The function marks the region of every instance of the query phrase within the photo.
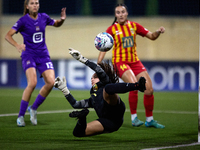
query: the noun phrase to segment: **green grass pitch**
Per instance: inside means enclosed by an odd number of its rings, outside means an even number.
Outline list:
[[[154,112],[154,119],[160,123],[166,125],[165,129],[146,128],[144,125],[140,127],[132,127],[130,118],[130,114],[128,102],[128,94],[120,94],[120,96],[125,103],[127,111],[125,113],[123,126],[117,131],[110,134],[104,134],[82,138],[78,138],[73,136],[72,132],[77,120],[68,117],[69,113],[73,109],[60,91],[54,89],[47,98],[43,104],[39,107],[37,116],[38,120],[38,125],[36,126],[31,125],[28,112],[25,117],[26,127],[17,127],[16,122],[17,116],[19,109],[23,89],[16,89],[0,89],[0,149],[3,150],[67,150],[95,150],[99,149],[108,150],[135,150],[160,147],[166,147],[178,145],[189,144],[198,142],[198,92],[155,92],[154,95],[155,99]],[[138,111],[138,118],[143,121],[145,121],[145,115],[143,103],[143,94],[139,92]],[[89,91],[73,90],[71,92],[78,101],[85,98],[89,98]],[[173,148],[173,150],[185,150],[200,149],[200,145],[196,145],[194,146],[190,146]],[[88,122],[97,119],[96,113],[91,109],[91,110],[87,117]],[[31,98],[30,104],[32,104],[37,95],[40,90],[35,90]]]

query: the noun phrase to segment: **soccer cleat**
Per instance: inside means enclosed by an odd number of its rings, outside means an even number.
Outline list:
[[[80,111],[74,111],[69,114],[69,117],[74,118],[79,118],[86,117],[88,115],[89,111],[88,109],[83,109]]]
[[[141,121],[136,117],[132,122],[132,126],[138,127],[144,124],[144,123],[145,122]]]
[[[30,105],[28,108],[29,109],[27,109],[30,114],[30,120],[33,125],[37,125],[37,110],[33,110]]]
[[[17,126],[22,127],[26,126],[25,125],[24,118],[25,117],[21,116],[17,118]]]
[[[145,82],[146,84],[146,79],[144,77],[140,77],[139,81],[138,82],[139,87],[139,91],[144,92],[146,89]]]
[[[156,121],[154,120],[149,121],[151,122],[147,122],[146,120],[145,125],[147,127],[161,128],[165,128],[165,126],[161,124],[160,124]]]

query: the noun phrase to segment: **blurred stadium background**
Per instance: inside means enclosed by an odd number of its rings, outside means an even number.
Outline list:
[[[166,32],[155,41],[151,41],[145,38],[137,36],[137,50],[139,57],[147,68],[152,78],[155,90],[162,91],[198,91],[198,84],[199,78],[198,65],[199,57],[198,53],[199,47],[199,0],[117,0],[108,1],[108,0],[52,0],[40,0],[40,12],[45,12],[51,17],[57,19],[60,17],[60,11],[62,7],[67,7],[67,18],[63,26],[59,28],[47,27],[46,32],[46,40],[55,69],[56,75],[62,76],[65,75],[69,81],[69,88],[78,89],[86,89],[90,87],[90,76],[92,72],[80,63],[73,61],[68,53],[68,48],[72,47],[79,50],[85,57],[96,60],[98,56],[98,52],[94,46],[94,38],[98,33],[106,30],[111,24],[114,18],[114,8],[117,3],[124,3],[128,6],[129,12],[129,17],[128,19],[139,23],[152,32],[162,26],[166,27]],[[12,87],[23,88],[27,85],[25,75],[21,67],[20,55],[15,48],[5,41],[4,37],[8,31],[23,14],[23,6],[24,0],[0,0],[0,87]],[[14,39],[20,43],[23,42],[21,34],[15,34]],[[111,59],[111,51],[106,54],[106,59]],[[43,81],[38,79],[38,87],[43,86]]]
[[[152,32],[162,26],[166,27],[166,32],[159,37],[156,41],[151,41],[145,38],[137,36],[137,50],[139,57],[147,69],[151,77],[157,96],[156,109],[155,113],[161,122],[167,126],[165,135],[162,131],[155,132],[152,130],[149,138],[155,140],[159,139],[164,140],[154,145],[165,145],[166,139],[173,139],[169,144],[175,145],[184,143],[180,137],[185,139],[185,143],[196,142],[197,122],[197,103],[196,96],[199,86],[199,0],[40,0],[40,12],[45,12],[51,17],[56,19],[60,17],[60,11],[62,7],[67,7],[67,18],[64,24],[59,28],[47,27],[46,32],[46,42],[54,65],[56,76],[66,76],[68,82],[68,86],[81,99],[84,94],[79,94],[85,91],[75,91],[89,89],[90,85],[90,77],[93,72],[80,63],[72,59],[68,52],[69,46],[77,49],[86,57],[96,61],[98,56],[98,52],[94,46],[94,38],[98,33],[106,30],[111,24],[114,18],[114,8],[117,3],[125,3],[128,7],[129,11],[129,15],[128,19],[139,23]],[[1,114],[17,112],[19,103],[16,99],[20,99],[22,91],[26,86],[26,78],[21,66],[20,55],[15,48],[5,41],[5,35],[15,23],[23,14],[23,6],[24,0],[0,0],[0,90]],[[16,115],[11,118],[1,120],[2,129],[0,133],[4,133],[2,137],[1,141],[8,141],[1,149],[13,144],[14,150],[19,142],[12,142],[11,136],[21,134],[21,130],[14,132],[14,123]],[[68,104],[66,107],[64,101],[62,106],[60,100],[64,99],[55,89],[48,98],[49,102],[41,106],[40,110],[57,110],[71,108]],[[40,121],[49,127],[49,131],[54,131],[55,127],[50,126],[58,121],[54,121],[49,123],[47,118],[52,116],[48,115],[44,120]],[[43,85],[43,81],[38,75],[38,83],[36,91],[32,99],[36,98],[39,88]],[[173,112],[182,111],[188,114],[183,113],[184,117],[174,113],[162,114],[164,110]],[[134,130],[134,134],[142,136],[149,132],[145,128],[143,133],[139,130]],[[125,139],[122,143],[128,144],[140,141],[144,142],[144,137],[140,137],[138,141],[129,141]],[[24,42],[20,34],[17,34],[13,38],[20,43]],[[66,131],[65,117],[63,113],[63,120],[59,121],[64,123],[62,132],[58,137]],[[72,142],[80,142],[80,140],[72,139],[71,134],[67,134],[70,142],[68,144]],[[29,142],[34,144],[32,137],[25,134],[24,138],[27,142],[27,137],[30,137]],[[44,126],[38,126],[38,132],[44,131],[43,138],[47,130],[39,130]],[[111,50],[106,55],[106,59],[111,59]],[[71,133],[73,124],[67,128],[67,132]],[[143,111],[143,105],[141,100],[139,109]],[[119,133],[119,139],[125,134],[123,129],[123,133]],[[192,117],[189,115],[188,111],[193,111]],[[54,140],[47,144],[52,146]],[[128,127],[129,114],[127,114],[127,120]],[[62,137],[64,142],[66,142],[66,137]],[[26,131],[28,135],[31,127]],[[155,143],[150,140],[149,141],[151,145]],[[125,100],[128,95],[123,95]],[[200,132],[198,141],[200,143]],[[57,137],[53,132],[53,137]],[[14,136],[13,141],[17,141]],[[133,133],[125,128],[128,132]],[[195,118],[190,122],[191,118]],[[34,126],[34,134],[36,129]],[[177,94],[177,97],[172,96]],[[56,127],[61,127],[57,124]],[[58,100],[55,106],[56,100]],[[39,144],[41,139],[39,138]]]

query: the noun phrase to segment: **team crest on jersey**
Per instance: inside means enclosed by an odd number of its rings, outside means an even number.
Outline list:
[[[30,60],[26,61],[26,64],[29,65],[30,64]]]
[[[95,91],[95,93],[98,89],[98,87],[96,83],[94,86],[93,84],[93,91]]]
[[[36,26],[36,31],[39,31],[40,30],[39,26]]]
[[[134,34],[134,29],[132,28],[130,29],[132,34]]]

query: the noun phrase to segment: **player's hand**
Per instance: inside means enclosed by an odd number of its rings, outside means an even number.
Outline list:
[[[66,79],[64,76],[62,80],[61,81],[60,77],[57,77],[55,80],[54,87],[57,88],[62,91],[64,95],[68,95],[70,92],[67,87],[66,84]]]
[[[71,56],[73,57],[77,60],[78,60],[83,63],[85,64],[85,63],[88,59],[82,56],[80,52],[76,50],[72,49],[74,48],[69,48],[69,54],[73,55]]]
[[[73,55],[71,56],[78,60],[80,59],[82,55],[81,55],[79,51],[72,49],[74,48],[69,48],[69,54]]]
[[[144,77],[140,77],[139,81],[138,82],[139,87],[139,91],[144,92],[146,89],[145,82],[146,84],[146,79]]]
[[[165,32],[165,28],[162,26],[156,31],[159,33],[164,33]]]
[[[66,18],[66,7],[65,7],[61,9],[61,20],[65,20]]]
[[[17,46],[16,47],[19,53],[22,53],[22,51],[25,51],[26,45],[24,44],[17,44]]]

